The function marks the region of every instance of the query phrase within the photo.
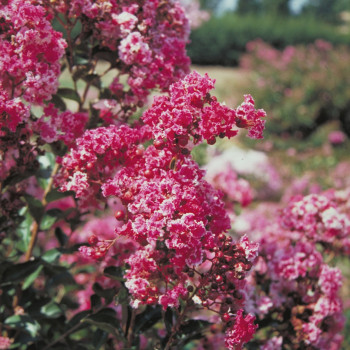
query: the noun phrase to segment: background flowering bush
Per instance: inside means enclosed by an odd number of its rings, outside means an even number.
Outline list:
[[[241,66],[246,69],[252,69],[255,73],[252,79],[251,85],[258,103],[270,112],[272,120],[267,129],[274,133],[286,132],[303,136],[308,136],[323,124],[332,120],[338,120],[345,133],[349,134],[349,107],[348,103],[349,89],[347,57],[349,57],[349,51],[347,47],[333,47],[330,43],[320,40],[306,46],[288,46],[282,52],[259,40],[247,43],[247,53],[241,59]]]
[[[215,81],[190,69],[185,47],[188,41],[190,22],[177,1],[125,1],[7,0],[0,4],[1,73],[0,156],[0,255],[0,349],[198,349],[258,347],[292,349],[301,344],[304,348],[339,349],[342,341],[341,330],[344,326],[343,308],[340,296],[341,273],[326,256],[345,257],[349,254],[348,184],[339,181],[338,190],[286,199],[275,216],[277,204],[243,210],[256,198],[265,199],[264,185],[277,193],[281,187],[279,174],[261,153],[253,154],[266,176],[259,176],[260,188],[253,189],[243,177],[256,171],[230,161],[206,173],[193,158],[197,150],[220,140],[235,138],[242,128],[251,139],[262,139],[266,113],[256,107],[251,94],[244,95],[242,104],[235,108],[219,102],[212,92]],[[159,93],[150,104],[147,99],[155,89]],[[66,86],[61,76],[70,77]]]

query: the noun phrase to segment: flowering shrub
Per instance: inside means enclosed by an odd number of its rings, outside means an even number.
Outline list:
[[[244,289],[246,275],[256,259],[258,247],[245,236],[235,242],[227,233],[230,225],[221,193],[204,180],[204,173],[191,157],[191,148],[203,142],[214,144],[217,137],[235,137],[241,127],[247,129],[249,138],[262,138],[265,111],[255,109],[252,97],[247,94],[239,108],[230,109],[210,94],[215,82],[194,72],[189,75],[189,61],[185,49],[189,33],[189,23],[181,6],[176,1],[82,1],[10,0],[1,2],[1,69],[0,80],[1,112],[0,126],[1,146],[1,251],[4,261],[1,268],[1,348],[90,348],[108,348],[135,347],[145,348],[183,346],[212,323],[204,316],[199,319],[194,314],[207,309],[220,317],[227,347],[240,349],[255,333],[254,316],[244,313]],[[136,115],[154,88],[163,92],[139,120]],[[62,72],[70,76],[72,88],[60,87],[59,79]],[[106,87],[103,78],[107,73],[114,78]]]
[[[330,266],[321,253],[330,256],[349,255],[350,218],[348,212],[348,200],[346,196],[347,191],[328,191],[319,195],[297,196],[291,198],[287,207],[281,210],[278,219],[268,214],[271,208],[259,208],[243,215],[240,220],[245,221],[246,225],[237,225],[236,229],[242,233],[247,231],[260,243],[259,257],[255,268],[248,281],[246,311],[255,314],[260,333],[257,337],[256,343],[263,349],[278,349],[308,347],[315,349],[337,349],[341,347],[342,337],[339,332],[344,326],[343,306],[340,297],[340,288],[342,284],[342,274],[338,268]]]
[[[339,120],[345,132],[349,135],[349,113],[348,94],[349,80],[348,65],[345,63],[350,54],[348,48],[344,47],[334,48],[330,43],[320,40],[307,46],[288,46],[281,52],[258,39],[247,44],[247,53],[241,59],[241,67],[254,70],[254,76],[251,84],[258,103],[271,113],[272,120],[268,127],[271,132],[280,133],[280,132],[299,133],[303,136],[307,136],[323,123],[332,120]]]
[[[339,295],[340,271],[326,264],[322,254],[314,248],[320,244],[325,251],[345,255],[349,253],[349,224],[344,196],[336,192],[291,200],[277,224],[278,230],[266,238],[229,235],[232,205],[238,203],[244,208],[253,200],[253,192],[246,180],[238,179],[233,167],[208,179],[192,157],[191,150],[202,142],[213,146],[217,138],[234,138],[244,128],[250,138],[261,139],[265,124],[265,111],[256,108],[251,95],[245,95],[243,103],[233,110],[220,102],[211,94],[215,81],[190,70],[185,48],[189,33],[189,23],[181,6],[175,1],[8,0],[0,3],[1,72],[0,77],[1,114],[0,125],[0,234],[2,263],[0,267],[0,349],[182,349],[188,345],[205,349],[221,344],[231,350],[240,350],[249,342],[271,347],[298,341],[316,347],[339,346],[341,339],[338,333],[343,324]],[[280,293],[275,308],[286,314],[284,321],[291,322],[290,333],[273,329],[270,339],[257,333],[271,321],[263,318],[271,309],[273,293]],[[154,89],[162,92],[147,109],[142,110]],[[65,74],[71,81],[70,88],[60,84]],[[259,275],[262,262],[266,263],[267,269]],[[266,220],[260,227],[265,230],[269,227]],[[107,72],[111,82],[103,80]]]

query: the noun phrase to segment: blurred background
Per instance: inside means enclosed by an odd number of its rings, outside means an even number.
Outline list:
[[[183,0],[192,21],[191,41],[187,48],[195,70],[202,74],[207,73],[216,80],[215,93],[220,101],[224,101],[231,107],[237,107],[243,100],[243,95],[249,93],[254,97],[257,108],[264,108],[267,113],[266,129],[263,140],[253,141],[243,135],[233,141],[218,140],[215,151],[209,151],[203,146],[194,152],[200,164],[208,163],[213,158],[211,152],[233,167],[240,177],[248,179],[256,191],[253,206],[263,202],[287,202],[292,195],[318,193],[331,188],[344,189],[350,185],[350,0],[201,0],[197,4],[192,0]],[[347,319],[343,349],[350,349],[350,262],[342,261],[340,265],[345,276],[343,290]],[[216,163],[213,167],[218,171],[222,165]]]

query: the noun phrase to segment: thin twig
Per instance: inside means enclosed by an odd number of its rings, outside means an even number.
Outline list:
[[[131,320],[130,322],[128,336],[127,335],[128,341],[128,347],[130,347],[132,346],[133,338],[133,331],[135,323],[136,317],[136,310],[134,309],[132,309]]]
[[[40,223],[35,220],[32,225],[31,234],[31,238],[25,257],[25,261],[29,261],[32,255],[33,250],[36,242],[38,233],[39,231]],[[56,174],[59,168],[59,164],[56,163],[52,171],[50,179],[46,188],[41,202],[44,207],[47,203],[46,198],[47,194],[51,191],[53,185],[54,177]]]
[[[79,329],[79,328],[82,324],[82,320],[70,329],[68,330],[58,338],[47,345],[43,350],[47,350],[49,349],[58,342],[62,340],[72,333]]]

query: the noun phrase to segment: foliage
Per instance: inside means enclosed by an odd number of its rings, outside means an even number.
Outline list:
[[[342,0],[309,0],[303,5],[302,9],[302,13],[311,16],[315,17],[323,21],[328,22],[339,23],[340,19],[339,17],[341,12],[349,10],[349,2]]]
[[[213,17],[191,33],[191,42],[188,47],[188,52],[191,59],[194,64],[207,65],[215,65],[234,66],[238,64],[240,57],[246,50],[246,44],[251,41],[259,38],[276,48],[282,49],[289,45],[305,44],[309,44],[318,39],[324,39],[336,45],[349,43],[349,39],[348,35],[339,33],[338,29],[316,19],[300,17],[286,17],[266,16],[231,14],[227,14],[221,17]]]
[[[288,47],[282,51],[278,51],[262,41],[256,41],[248,44],[248,54],[242,57],[241,66],[255,72],[250,84],[258,100],[272,115],[272,120],[268,127],[269,131],[278,134],[284,132],[300,135],[304,137],[308,136],[324,123],[333,120],[340,120],[344,130],[350,135],[348,116],[349,104],[348,98],[349,94],[349,68],[346,62],[350,55],[348,47],[339,47],[335,48],[329,43],[319,40],[313,44],[306,46]]]
[[[163,348],[182,347],[202,337],[202,332],[213,323],[204,315],[202,320],[194,318],[195,312],[210,311],[222,317],[221,328],[229,348],[240,347],[251,339],[256,328],[255,317],[244,312],[244,297],[240,290],[257,254],[257,246],[244,237],[236,241],[227,235],[229,222],[220,194],[204,178],[204,174],[191,157],[191,149],[204,141],[212,145],[218,137],[235,137],[240,129],[247,129],[249,138],[262,138],[265,111],[255,109],[252,97],[245,94],[243,104],[231,110],[210,94],[215,82],[194,72],[189,75],[189,60],[184,50],[189,33],[189,22],[178,2],[112,1],[31,1],[10,0],[0,6],[1,27],[0,120],[1,257],[2,261],[0,270],[1,324],[0,348],[35,349]],[[164,93],[138,118],[149,94],[156,88]],[[71,86],[60,87],[59,77],[63,69],[71,77]],[[111,73],[112,81],[106,86],[102,78]],[[224,257],[227,261],[224,269],[216,263]]]

